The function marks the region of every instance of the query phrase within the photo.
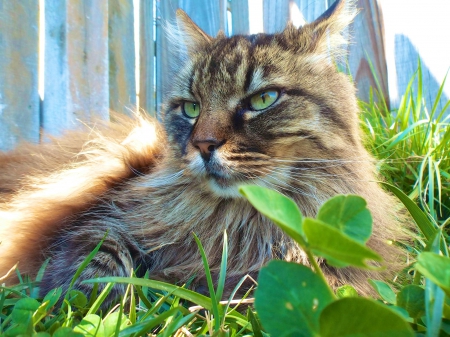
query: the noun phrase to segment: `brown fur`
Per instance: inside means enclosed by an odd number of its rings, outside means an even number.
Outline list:
[[[131,120],[124,119],[93,131],[76,133],[42,146],[22,145],[13,153],[0,155],[0,181],[5,197],[0,213],[1,220],[0,275],[18,262],[20,271],[34,275],[45,257],[52,257],[42,285],[43,291],[59,285],[66,287],[79,264],[108,231],[108,236],[93,262],[82,274],[82,278],[107,275],[128,276],[132,267],[150,271],[151,278],[183,282],[197,273],[196,286],[204,286],[203,266],[191,233],[195,232],[203,242],[213,274],[219,271],[223,233],[226,228],[229,239],[229,265],[227,286],[232,289],[239,278],[247,274],[255,274],[269,259],[276,258],[308,263],[299,247],[268,220],[255,211],[236,191],[239,184],[257,184],[277,189],[295,200],[305,216],[315,216],[321,204],[336,194],[358,194],[366,198],[374,219],[374,229],[369,245],[383,256],[388,267],[385,276],[398,269],[398,260],[402,253],[387,241],[404,239],[395,200],[378,186],[372,159],[362,145],[358,122],[358,109],[354,88],[347,76],[336,71],[332,61],[341,55],[344,42],[341,33],[354,17],[352,1],[339,3],[332,15],[298,29],[290,25],[281,33],[273,35],[237,36],[227,38],[221,34],[213,39],[200,30],[182,11],[177,14],[184,31],[174,33],[186,53],[186,61],[176,78],[164,109],[164,124],[167,136],[157,122],[141,117]],[[362,293],[368,293],[367,272],[348,268],[336,270],[325,265],[327,277],[334,286],[349,282]],[[248,104],[251,95],[267,89],[277,89],[280,95],[277,101],[264,111],[253,111]],[[199,118],[188,118],[182,114],[184,101],[197,102],[201,108]],[[82,289],[89,291],[88,286],[78,285]]]

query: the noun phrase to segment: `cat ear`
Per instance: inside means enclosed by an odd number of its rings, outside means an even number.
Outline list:
[[[207,34],[198,26],[194,23],[188,15],[183,10],[179,9],[176,12],[177,34],[179,38],[179,43],[182,43],[189,53],[193,53],[199,50],[203,47],[211,42],[212,38]]]
[[[351,24],[357,13],[355,2],[355,0],[337,0],[331,7],[318,18],[314,21],[300,28],[304,33],[309,34],[309,48],[311,52],[318,56],[321,56],[330,59],[338,60],[347,54],[346,46],[348,45],[349,33],[347,27]]]

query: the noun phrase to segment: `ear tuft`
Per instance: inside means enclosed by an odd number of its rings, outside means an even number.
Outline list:
[[[178,9],[176,12],[177,34],[181,43],[183,43],[189,53],[193,53],[211,42],[212,38],[207,34],[198,26],[194,23],[190,17],[182,9]]]
[[[348,28],[357,14],[355,0],[337,0],[332,6],[317,19],[313,22],[304,26],[303,29],[308,30],[311,35],[311,51],[318,56],[319,55],[339,61],[347,52],[347,46],[349,42],[349,35]]]

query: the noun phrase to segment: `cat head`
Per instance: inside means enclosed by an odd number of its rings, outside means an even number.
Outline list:
[[[290,186],[293,178],[291,171],[297,165],[310,166],[323,160],[331,160],[347,157],[358,149],[360,143],[358,129],[357,104],[354,88],[347,76],[337,71],[334,62],[344,54],[347,42],[342,34],[355,16],[354,1],[339,1],[315,21],[298,28],[289,23],[283,31],[276,34],[236,35],[229,38],[220,33],[214,38],[207,35],[181,9],[177,13],[178,30],[175,35],[186,54],[185,64],[174,79],[172,91],[168,95],[163,117],[175,160],[179,161],[181,168],[195,179],[199,179],[214,194],[221,197],[238,197],[237,187],[241,184],[258,184],[270,187]]]

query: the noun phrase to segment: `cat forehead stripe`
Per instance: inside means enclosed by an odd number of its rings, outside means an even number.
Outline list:
[[[251,79],[250,84],[247,91],[250,92],[254,92],[267,86],[268,82],[264,79],[263,75],[264,73],[262,68],[256,68],[251,75]]]

